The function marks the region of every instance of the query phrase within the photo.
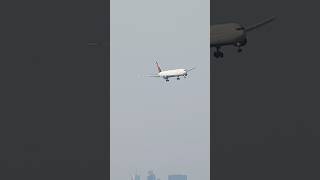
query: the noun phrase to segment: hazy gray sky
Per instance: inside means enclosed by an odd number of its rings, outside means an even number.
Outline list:
[[[209,180],[210,160],[210,139],[209,135],[210,115],[210,66],[209,37],[210,13],[209,0],[129,0],[111,0],[111,7],[111,85],[111,180],[124,180],[129,179],[129,175],[136,171],[145,179],[148,170],[154,170],[156,175],[162,180],[166,180],[168,174],[188,174],[188,180]],[[197,70],[191,71],[187,79],[183,78],[179,81],[171,78],[168,84],[164,79],[141,77],[142,75],[156,73],[155,59],[157,59],[162,69],[181,68],[190,68],[196,66]]]

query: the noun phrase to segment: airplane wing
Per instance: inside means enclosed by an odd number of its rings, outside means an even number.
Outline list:
[[[186,70],[188,72],[195,69],[195,67],[191,68]]]
[[[145,75],[145,77],[160,77],[160,76],[156,74],[154,75]]]
[[[245,28],[245,31],[248,32],[258,28],[275,20],[275,17],[271,17],[271,18],[265,20],[261,22],[254,25],[250,26],[247,28]]]

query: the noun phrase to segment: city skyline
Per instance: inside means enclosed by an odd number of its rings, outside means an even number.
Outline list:
[[[163,180],[187,180],[187,175],[183,174],[182,174],[174,173],[176,174],[171,174],[167,175],[167,178]],[[157,177],[153,170],[147,170],[149,171],[145,172],[145,178],[147,180],[161,180],[161,179]],[[130,180],[144,180],[144,178],[141,177],[144,177],[142,174],[135,172],[137,173],[135,173],[131,175],[130,176]]]

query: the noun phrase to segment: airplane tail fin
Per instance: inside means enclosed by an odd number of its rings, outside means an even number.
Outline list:
[[[271,22],[275,20],[275,17],[271,17],[271,18],[265,20],[249,27],[245,28],[245,31],[251,31],[260,27]]]
[[[156,62],[157,69],[159,73],[162,71],[157,61]]]

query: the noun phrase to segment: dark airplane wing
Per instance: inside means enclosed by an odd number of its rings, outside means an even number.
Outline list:
[[[265,20],[261,22],[254,25],[250,26],[247,28],[245,28],[245,31],[248,32],[258,28],[273,21],[274,19],[275,21],[275,17],[271,17],[271,18]]]

